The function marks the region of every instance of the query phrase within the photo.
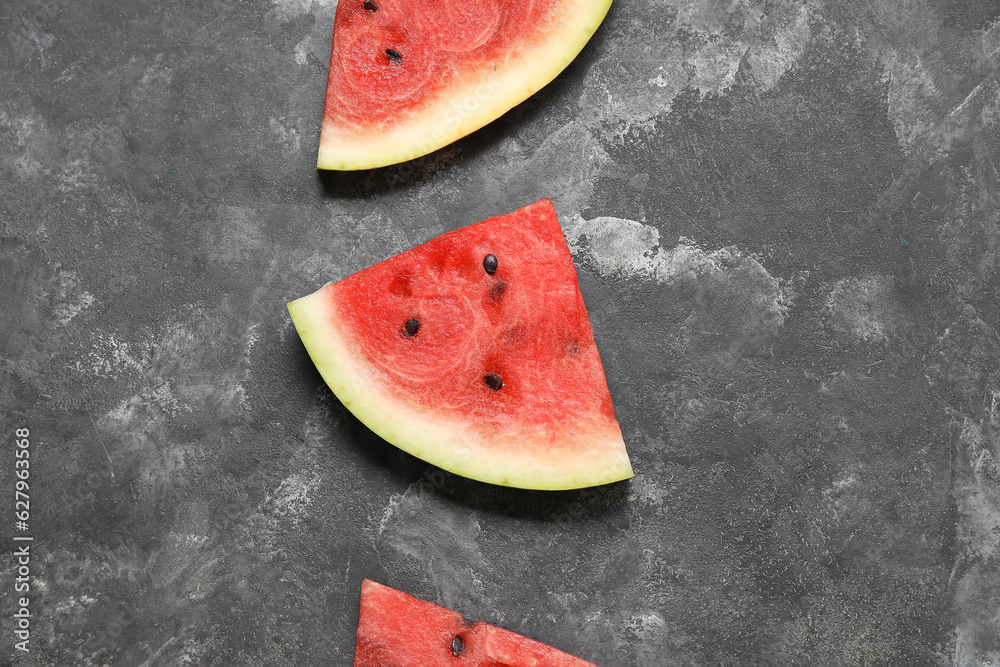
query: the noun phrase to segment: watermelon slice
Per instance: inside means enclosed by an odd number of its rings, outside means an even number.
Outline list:
[[[604,484],[633,476],[574,268],[553,204],[547,198],[509,214],[445,234],[287,304],[302,341],[324,379],[343,404],[378,435],[415,456],[460,475],[495,484],[534,489],[567,489]]]
[[[336,11],[331,59],[317,166],[322,169],[353,170],[379,167],[405,161],[434,151],[489,123],[548,84],[575,58],[604,19],[612,0],[340,0]]]
[[[459,613],[417,598],[365,578],[362,584],[359,621],[354,666],[359,667],[431,667],[459,665],[493,667],[595,667],[592,663],[510,631],[481,622],[469,622]]]

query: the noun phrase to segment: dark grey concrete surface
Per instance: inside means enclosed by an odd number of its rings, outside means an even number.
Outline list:
[[[997,665],[1000,661],[1000,97],[1000,3],[982,0],[619,0],[584,53],[556,82],[494,124],[427,158],[370,173],[324,174],[314,169],[335,0],[100,2],[0,0],[0,191],[0,512],[0,659],[47,665],[346,665],[352,661],[360,579],[373,579],[560,647],[602,665]],[[547,494],[489,487],[443,473],[384,444],[358,423],[323,386],[285,314],[284,303],[425,239],[547,196],[553,198],[572,248],[636,477],[629,482],[585,491]],[[30,537],[30,653],[15,650],[17,535]],[[15,432],[30,428],[30,525],[14,527]]]

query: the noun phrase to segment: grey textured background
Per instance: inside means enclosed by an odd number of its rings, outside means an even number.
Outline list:
[[[0,366],[2,656],[12,656],[13,431],[32,430],[33,650],[22,665],[343,665],[352,662],[360,580],[366,576],[557,646],[602,665],[785,664],[1000,665],[1000,265],[1000,3],[989,0],[619,0],[582,56],[553,84],[499,121],[426,159],[374,172],[323,175],[314,169],[335,5],[333,0],[99,2],[0,0]],[[636,477],[629,482],[585,491],[544,494],[489,487],[442,473],[386,445],[357,423],[321,384],[284,311],[285,302],[431,237],[546,196],[553,198],[571,245]]]

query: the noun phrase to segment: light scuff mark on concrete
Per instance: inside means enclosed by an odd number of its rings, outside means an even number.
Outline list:
[[[272,0],[271,5],[271,12],[276,19],[283,21],[289,21],[302,16],[319,12],[331,12],[337,7],[337,0]]]
[[[571,250],[578,259],[590,264],[603,276],[610,279],[645,280],[691,292],[695,295],[690,303],[690,310],[677,342],[681,350],[702,350],[727,364],[745,355],[757,355],[766,352],[788,317],[796,297],[793,280],[772,276],[758,259],[733,247],[705,250],[683,236],[673,248],[661,247],[658,228],[631,220],[605,216],[587,220],[578,216],[567,222],[564,230]]]
[[[893,342],[905,329],[905,318],[901,309],[898,305],[896,292],[892,277],[888,276],[873,275],[859,278],[845,278],[837,281],[829,291],[825,304],[826,324],[835,336],[847,343],[865,343],[883,345]]]
[[[957,623],[950,657],[956,667],[1000,664],[1000,540],[1000,424],[1000,390],[994,389],[987,394],[988,408],[982,421],[957,412],[952,414],[957,433],[954,493],[959,519],[957,527],[958,555],[949,582],[954,598],[954,610]]]
[[[483,602],[483,590],[477,574],[488,569],[488,564],[479,547],[477,539],[481,529],[477,516],[450,502],[438,495],[432,480],[422,479],[413,483],[402,493],[393,495],[386,506],[378,528],[377,547],[383,562],[408,562],[426,577],[441,597],[441,604],[448,607],[464,606],[471,611]]]
[[[741,66],[747,69],[760,93],[774,87],[785,73],[794,67],[812,40],[812,26],[820,13],[818,4],[810,1],[788,0],[767,3],[755,0],[746,2],[661,3],[653,2],[635,8],[630,20],[633,28],[628,35],[621,35],[591,68],[580,103],[586,114],[593,114],[595,123],[611,127],[652,129],[657,116],[671,111],[675,99],[684,91],[695,91],[700,97],[722,94],[734,84]],[[663,16],[672,14],[674,18],[669,28],[652,41],[641,26],[652,22],[663,26]]]
[[[76,363],[76,371],[88,372],[94,376],[114,380],[118,380],[127,375],[135,377],[145,373],[150,363],[151,345],[149,341],[121,340],[114,332],[95,335],[85,361]]]
[[[269,119],[269,128],[285,152],[291,157],[296,157],[301,150],[301,136],[299,131],[295,124],[283,117],[277,118],[273,117]]]
[[[279,486],[266,497],[263,503],[264,512],[288,521],[294,526],[299,525],[303,517],[307,515],[308,509],[313,503],[312,494],[320,486],[321,477],[314,471],[293,474],[283,479]]]

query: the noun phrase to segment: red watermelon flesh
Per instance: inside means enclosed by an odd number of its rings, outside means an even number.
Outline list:
[[[595,667],[591,663],[539,642],[498,627],[481,622],[469,622],[459,613],[416,598],[387,586],[365,579],[362,584],[360,611],[354,667],[436,667],[440,666],[527,667]]]
[[[548,83],[574,59],[606,16],[610,0],[342,0],[337,7],[318,163],[321,169],[366,169],[400,162],[434,151],[492,121]]]
[[[377,434],[410,453],[454,473],[495,484],[536,489],[567,489],[604,484],[633,476],[571,257],[553,205],[547,198],[509,214],[445,234],[334,283],[289,304],[289,311],[301,338],[322,376],[344,405]]]

